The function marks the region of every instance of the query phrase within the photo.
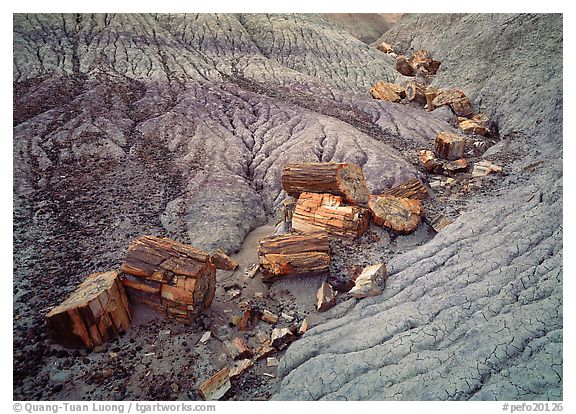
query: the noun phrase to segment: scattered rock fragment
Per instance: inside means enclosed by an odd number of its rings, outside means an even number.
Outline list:
[[[277,352],[277,349],[272,346],[269,338],[265,338],[267,339],[262,343],[261,347],[257,350],[255,357],[256,361],[261,359],[269,356]]]
[[[426,87],[422,84],[418,82],[414,81],[408,81],[405,86],[406,94],[406,99],[411,102],[415,102],[422,105],[425,105],[427,101],[426,98]]]
[[[208,341],[211,337],[211,331],[206,331],[202,336],[199,341],[200,343],[204,344],[208,342]]]
[[[407,234],[413,232],[417,228],[422,216],[422,207],[420,201],[405,198],[401,198],[385,194],[380,196],[374,195],[370,196],[368,204],[372,214],[375,224],[382,226],[400,234]]]
[[[230,371],[228,367],[225,367],[200,385],[199,389],[199,393],[201,397],[205,400],[218,400],[224,396],[227,391],[231,388],[231,385],[229,375]]]
[[[238,324],[239,329],[242,331],[248,331],[252,329],[258,322],[259,318],[258,312],[251,307],[249,309],[245,310],[243,315]]]
[[[450,162],[444,163],[444,166],[445,172],[449,173],[453,173],[457,172],[466,171],[468,167],[468,163],[466,159],[461,158]]]
[[[443,215],[440,215],[434,219],[431,224],[431,227],[437,232],[439,232],[444,228],[450,224],[451,224],[451,220],[447,218],[447,217]]]
[[[415,199],[423,200],[429,197],[428,191],[425,185],[418,178],[414,178],[407,181],[384,192],[384,194],[390,195],[402,198]]]
[[[389,83],[383,81],[379,81],[370,89],[370,93],[373,98],[377,99],[396,103],[400,102],[402,98],[406,96],[406,92],[404,88],[400,85]]]
[[[366,267],[357,279],[355,286],[349,293],[356,298],[363,298],[371,296],[381,295],[382,291],[378,281],[385,282],[387,278],[387,273],[385,263],[378,264]]]
[[[280,350],[282,349],[295,339],[293,334],[289,328],[274,328],[271,335],[271,345],[276,348]]]
[[[260,319],[272,325],[278,322],[278,316],[269,311],[270,310],[265,309],[262,314]]]
[[[298,334],[301,335],[303,335],[308,329],[308,320],[305,318],[302,322],[298,330]]]
[[[336,299],[336,293],[328,282],[324,281],[318,290],[316,295],[317,299],[317,310],[321,312],[325,311],[334,306]]]
[[[435,152],[437,157],[449,160],[456,160],[462,158],[464,155],[465,145],[465,141],[464,137],[454,134],[446,132],[442,132],[437,135],[435,142]]]
[[[427,172],[432,173],[438,174],[444,172],[443,163],[437,159],[433,152],[429,150],[419,150],[419,160],[424,166]]]
[[[489,133],[488,128],[478,123],[472,119],[468,119],[463,117],[458,117],[458,125],[460,129],[467,133],[485,136]]]
[[[271,367],[278,366],[279,364],[279,360],[275,357],[268,357],[266,361],[266,363],[267,367]]]
[[[254,263],[247,266],[244,273],[244,279],[247,280],[253,278],[260,269],[260,267],[259,263]]]
[[[437,97],[441,90],[437,88],[432,86],[428,86],[425,92],[426,101],[426,105],[425,106],[427,111],[432,111],[437,108],[436,107],[433,103],[434,99]]]
[[[248,358],[252,357],[253,353],[249,347],[245,339],[241,337],[237,337],[230,341],[224,341],[223,345],[229,355],[235,360]]]
[[[294,317],[285,313],[281,313],[281,317],[287,322],[289,323],[293,321],[294,319]]]
[[[473,113],[471,104],[469,100],[466,96],[461,90],[457,89],[451,89],[442,91],[434,98],[432,103],[434,107],[438,107],[444,105],[448,105],[453,110],[455,114],[461,117],[470,117]]]
[[[222,250],[218,249],[211,255],[211,260],[217,269],[233,271],[237,269],[239,265],[237,261],[225,254]]]
[[[405,76],[411,77],[414,76],[414,69],[409,61],[406,56],[402,55],[398,55],[396,59],[396,70],[400,73]]]
[[[474,164],[472,172],[472,177],[479,177],[494,173],[498,173],[502,172],[502,167],[492,163],[486,160],[482,160]]]
[[[389,44],[385,42],[381,42],[377,47],[378,50],[384,53],[393,53],[394,51],[393,47]]]
[[[415,71],[416,70],[421,69],[431,75],[435,75],[440,65],[440,62],[433,59],[432,58],[429,51],[425,50],[417,50],[413,55],[411,60],[411,64]]]
[[[254,362],[252,360],[248,359],[243,359],[236,362],[229,372],[229,378],[232,379],[236,379],[242,375],[245,371],[254,366]]]

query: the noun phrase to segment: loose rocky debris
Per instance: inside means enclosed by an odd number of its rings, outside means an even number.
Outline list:
[[[271,339],[271,345],[277,349],[281,350],[287,346],[291,342],[295,339],[294,333],[288,328],[274,328],[272,332]]]
[[[397,197],[401,198],[416,199],[423,200],[429,197],[429,192],[427,188],[420,179],[415,178],[407,181],[404,183],[390,189],[384,192],[383,194]]]
[[[230,369],[229,374],[229,378],[232,379],[236,379],[240,377],[245,371],[254,366],[254,362],[250,359],[243,359],[238,361],[237,361],[234,366]]]
[[[369,201],[369,207],[375,224],[385,227],[398,234],[407,234],[413,232],[417,227],[420,222],[423,211],[420,201],[417,199],[402,198],[384,194],[379,196],[371,195]]]
[[[498,173],[502,172],[502,167],[492,163],[486,160],[482,160],[474,164],[472,172],[472,177],[478,177],[485,176],[489,174]]]
[[[302,193],[299,198],[292,219],[292,229],[304,232],[312,232],[325,231],[330,234],[346,237],[356,238],[362,235],[366,230],[368,226],[369,215],[366,208],[355,206],[343,206],[341,197],[330,194]]]
[[[323,282],[317,292],[317,311],[321,312],[325,311],[334,306],[336,302],[336,293],[328,282]]]
[[[400,73],[405,76],[411,77],[414,76],[415,72],[413,67],[407,57],[403,55],[399,55],[396,59],[396,70]]]
[[[384,53],[391,54],[395,53],[394,52],[394,50],[392,46],[385,42],[381,42],[377,47],[377,49]]]
[[[207,380],[200,385],[199,389],[199,393],[201,397],[205,400],[218,400],[223,397],[226,393],[231,387],[230,378],[230,369],[227,367],[225,367],[219,371]]]
[[[127,297],[118,277],[118,273],[113,271],[98,273],[88,276],[66,300],[49,312],[46,316],[47,321],[55,333],[57,341],[66,346],[76,348],[80,347],[93,348],[117,336],[119,332],[124,332],[130,327],[131,319]]]
[[[270,310],[265,309],[262,314],[261,319],[266,322],[272,325],[278,322],[278,316],[269,311]]]
[[[217,269],[227,270],[234,271],[238,266],[238,262],[231,258],[227,255],[221,250],[216,250],[211,256],[211,260]]]
[[[382,288],[380,287],[380,283],[385,283],[387,279],[387,272],[385,264],[381,263],[367,267],[361,273],[356,280],[355,285],[349,292],[354,298],[362,298],[380,295],[382,292]]]
[[[209,255],[191,246],[179,243],[171,239],[148,236],[144,236],[132,242],[129,247],[125,262],[121,265],[122,281],[131,300],[141,302],[172,318],[184,323],[189,323],[204,309],[209,307],[214,297],[216,281],[216,273],[215,266],[211,263]]]

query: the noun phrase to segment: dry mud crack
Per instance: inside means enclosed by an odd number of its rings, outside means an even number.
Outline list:
[[[417,160],[418,149],[432,149],[438,132],[456,132],[454,115],[445,106],[429,113],[418,107],[373,100],[367,92],[376,81],[399,82],[405,79],[395,71],[394,59],[361,42],[320,15],[255,15],[15,14],[14,19],[14,235],[14,399],[196,399],[198,384],[226,363],[219,338],[200,346],[197,341],[208,328],[223,340],[236,334],[226,321],[241,300],[263,290],[263,305],[277,313],[292,312],[300,319],[314,311],[314,293],[322,279],[288,281],[268,288],[254,281],[243,284],[240,298],[228,300],[224,287],[238,282],[242,276],[219,271],[216,305],[191,328],[158,319],[143,309],[131,330],[99,353],[65,350],[51,343],[43,319],[44,311],[62,301],[87,274],[119,267],[129,241],[143,234],[163,235],[208,251],[220,248],[245,261],[255,237],[269,234],[284,196],[280,186],[281,169],[287,162],[318,161],[354,162],[363,167],[370,193],[379,193],[414,177],[428,180]],[[357,243],[336,245],[332,274],[343,274],[349,265],[389,260],[389,279],[381,297],[344,301],[314,321],[310,330],[283,353],[277,372],[259,364],[240,380],[227,399],[562,399],[562,17],[557,15],[428,15],[405,17],[380,38],[406,52],[426,47],[442,64],[432,84],[439,87],[459,87],[471,98],[474,109],[497,121],[501,140],[482,156],[504,167],[505,175],[471,180],[457,174],[457,185],[440,189],[424,210],[449,216],[454,222],[435,236],[424,222],[414,235],[393,237],[373,226]],[[272,371],[278,378],[261,376]]]

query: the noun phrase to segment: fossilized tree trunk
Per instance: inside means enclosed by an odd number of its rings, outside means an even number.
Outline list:
[[[413,101],[423,105],[425,105],[427,101],[426,96],[426,88],[423,84],[413,81],[407,82],[405,87],[406,93],[406,99],[409,101]]]
[[[372,195],[369,200],[369,205],[375,224],[385,227],[399,234],[407,234],[413,232],[417,227],[420,222],[422,214],[422,208],[419,200],[413,199],[401,198],[389,195],[382,195],[378,196]]]
[[[58,341],[65,346],[77,348],[82,347],[93,348],[117,336],[119,332],[127,330],[131,322],[131,318],[125,291],[118,277],[118,273],[113,271],[98,273],[88,276],[66,300],[49,312],[46,316],[47,322],[54,332]]]
[[[356,238],[362,235],[367,229],[369,220],[369,214],[366,208],[355,206],[342,206],[342,197],[329,194],[302,193],[299,198],[292,219],[292,229],[305,232],[317,232],[323,230],[330,234],[346,237]]]
[[[368,191],[363,172],[361,167],[355,164],[343,163],[294,163],[288,164],[284,167],[281,179],[283,189],[291,196],[297,197],[303,192],[328,193],[343,196],[346,201],[353,204],[366,204],[368,197]]]
[[[323,232],[317,232],[299,235],[292,234],[269,237],[260,240],[258,249],[258,253],[264,279],[272,279],[279,276],[314,273],[323,273],[329,270],[330,257],[329,250],[329,239],[327,233]]]
[[[188,245],[182,244],[170,239],[151,236],[144,236],[133,241],[129,247],[125,262],[121,265],[121,271],[125,273],[122,278],[128,294],[133,299],[147,304],[175,319],[187,323],[198,313],[210,305],[215,293],[215,267],[210,260],[209,255]]]

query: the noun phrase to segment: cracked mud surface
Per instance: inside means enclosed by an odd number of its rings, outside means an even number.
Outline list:
[[[320,16],[290,15],[14,15],[14,399],[195,399],[198,384],[230,360],[221,359],[221,342],[214,337],[205,349],[196,342],[207,328],[224,338],[238,334],[224,321],[240,302],[262,287],[255,281],[243,284],[241,298],[228,301],[223,287],[240,277],[218,271],[221,287],[212,310],[190,328],[141,311],[133,328],[102,352],[64,351],[49,340],[43,314],[65,298],[87,274],[119,267],[130,241],[142,234],[164,235],[209,251],[218,248],[244,255],[243,240],[252,229],[275,222],[275,210],[285,196],[280,187],[281,166],[291,161],[348,161],[362,165],[371,191],[375,194],[414,177],[430,180],[417,164],[417,149],[430,148],[438,131],[455,131],[453,116],[444,108],[428,113],[420,108],[372,100],[367,91],[377,80],[402,81],[392,58],[359,41]],[[288,348],[278,369],[279,380],[261,376],[268,369],[261,364],[244,376],[227,397],[238,399],[387,399],[562,399],[562,21],[556,15],[442,16],[409,16],[382,37],[406,50],[425,47],[443,62],[433,84],[460,87],[471,97],[475,111],[483,111],[498,123],[501,140],[482,156],[505,167],[505,176],[473,179],[458,173],[456,186],[439,189],[425,207],[428,216],[442,212],[455,222],[434,237],[424,222],[415,235],[392,238],[378,228],[350,246],[335,246],[334,277],[346,272],[348,265],[387,259],[390,276],[382,296],[360,300],[341,298],[338,307],[314,317],[311,330]],[[262,301],[272,310],[314,314],[314,302],[304,298],[322,282],[316,279],[271,286]],[[101,378],[105,367],[114,369],[111,378]],[[475,185],[467,194],[460,189],[470,182]]]

